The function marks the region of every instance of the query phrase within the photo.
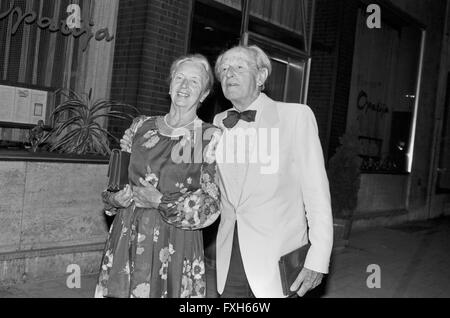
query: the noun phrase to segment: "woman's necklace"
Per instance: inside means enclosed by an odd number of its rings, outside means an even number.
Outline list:
[[[180,127],[174,127],[170,125],[167,121],[167,117],[168,115],[167,113],[164,117],[164,121],[167,126],[168,127],[173,130],[181,129],[186,127],[190,125],[195,122],[198,118],[198,116],[197,116],[190,122]]]

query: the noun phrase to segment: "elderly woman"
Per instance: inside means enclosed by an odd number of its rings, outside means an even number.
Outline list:
[[[129,185],[118,193],[102,192],[107,213],[115,216],[105,250],[100,275],[95,294],[96,297],[138,297],[149,298],[205,297],[206,285],[203,244],[201,229],[211,224],[218,218],[220,194],[216,182],[216,166],[214,158],[214,148],[219,137],[219,131],[211,125],[203,122],[197,117],[196,112],[200,104],[207,96],[213,84],[213,74],[206,58],[200,55],[190,55],[178,59],[172,64],[170,74],[170,93],[171,101],[170,112],[164,116],[140,117],[136,119],[126,133],[129,142],[126,147],[131,154],[129,170]]]

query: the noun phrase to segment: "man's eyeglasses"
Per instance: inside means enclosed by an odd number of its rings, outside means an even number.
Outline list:
[[[242,64],[234,65],[224,64],[220,66],[219,70],[219,74],[221,77],[228,73],[230,71],[231,71],[235,74],[240,74],[251,71],[252,69],[256,70],[256,67],[254,66],[250,66]]]

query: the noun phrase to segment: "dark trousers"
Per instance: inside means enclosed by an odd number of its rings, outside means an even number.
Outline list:
[[[238,237],[237,224],[236,224],[234,232],[232,250],[229,268],[225,285],[224,290],[220,297],[223,298],[256,298],[252,292],[245,273],[241,256]]]

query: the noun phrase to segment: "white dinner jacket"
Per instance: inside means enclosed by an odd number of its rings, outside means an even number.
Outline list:
[[[234,131],[224,127],[222,121],[227,115],[227,111],[217,114],[214,119],[214,124],[223,130],[223,134],[217,146],[216,153],[219,176],[219,185],[221,192],[221,218],[216,242],[217,254],[217,287],[219,294],[223,292],[229,268],[235,223],[237,222],[240,248],[245,272],[254,295],[259,298],[283,297],[278,261],[281,256],[307,243],[309,238],[311,245],[304,266],[317,272],[328,273],[329,262],[333,243],[333,227],[329,188],[316,120],[312,111],[307,105],[276,102],[262,93],[258,98],[261,114],[255,125],[257,129],[257,139],[250,147],[250,152],[257,157],[260,147],[259,142],[263,129],[274,129],[279,132],[278,143],[278,168],[276,172],[261,172],[269,165],[258,160],[256,164],[249,165],[243,187],[238,197],[232,193],[235,186],[227,176],[227,170],[234,167],[222,162],[225,155],[225,139]]]

